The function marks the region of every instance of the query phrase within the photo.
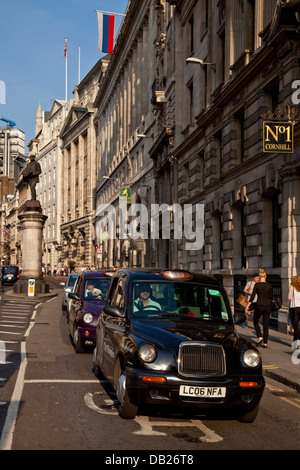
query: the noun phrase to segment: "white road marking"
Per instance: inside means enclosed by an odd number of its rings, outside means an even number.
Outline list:
[[[195,427],[201,431],[205,435],[199,438],[200,441],[208,443],[214,443],[218,442],[223,441],[223,437],[220,436],[203,424],[203,422],[199,420],[189,420],[183,421],[181,420],[169,422],[167,419],[159,421],[152,421],[150,422],[148,417],[139,417],[141,416],[135,418],[135,421],[141,426],[140,430],[133,433],[133,434],[138,435],[167,435],[161,432],[153,431],[154,426],[164,427],[162,426],[175,427]]]
[[[137,416],[133,421],[140,425],[140,430],[133,432],[134,435],[149,436],[166,436],[167,433],[156,431],[153,429],[155,426],[160,427],[195,427],[205,435],[199,438],[200,441],[208,443],[214,443],[218,442],[223,441],[223,437],[220,436],[203,424],[203,422],[199,420],[177,420],[171,421],[167,419],[163,420],[151,421],[150,423],[149,417]],[[112,410],[102,409],[95,405],[92,393],[87,393],[84,398],[86,405],[92,410],[98,413],[108,415],[112,415],[117,416],[119,412]],[[104,401],[110,404],[114,404],[113,400],[106,400]]]
[[[21,342],[21,353],[20,365],[14,389],[8,409],[5,421],[0,440],[0,450],[11,450],[16,421],[19,408],[22,396],[24,385],[24,380],[27,363],[26,342]],[[9,334],[16,334],[20,335],[20,333],[9,333],[0,331],[0,333]],[[42,304],[40,303],[35,305],[35,309]],[[0,378],[0,381],[5,381],[8,379]],[[8,341],[7,343],[15,343],[17,342]],[[5,347],[5,342],[1,344]],[[30,329],[26,330],[29,334]],[[2,401],[1,404],[5,404]]]
[[[24,316],[25,317],[29,315],[17,315],[19,316],[15,315],[13,320],[8,320],[6,321],[10,321],[12,322],[16,320],[14,319],[24,320]],[[11,318],[13,317],[10,315],[2,315],[1,313],[1,319],[6,318],[12,319]]]
[[[0,331],[1,334],[17,335],[21,335],[21,333],[11,332],[4,331]]]
[[[93,400],[93,395],[92,393],[88,393],[84,396],[84,400],[87,406],[92,410],[97,412],[98,413],[108,415],[113,415],[117,416],[118,414],[119,413],[115,410],[100,409],[100,408],[96,406]]]
[[[33,327],[35,323],[34,321],[31,321],[24,335],[24,337],[28,337],[30,332]]]
[[[24,380],[24,383],[29,384],[33,384],[52,383],[95,383],[99,384],[99,380],[95,380],[91,379],[86,380],[82,379],[83,380],[64,379],[27,379],[29,380]]]
[[[9,323],[14,325],[17,324],[23,324],[23,325],[27,323],[27,322],[22,321],[8,320],[2,320],[6,323]],[[1,323],[3,322],[0,322],[2,327],[5,326]],[[11,326],[10,324],[9,326]]]
[[[21,362],[15,386],[14,390],[8,410],[6,418],[1,436],[0,443],[0,450],[11,450],[12,442],[18,411],[22,396],[24,381],[25,372],[27,364],[26,347],[26,343],[22,341],[21,346]]]

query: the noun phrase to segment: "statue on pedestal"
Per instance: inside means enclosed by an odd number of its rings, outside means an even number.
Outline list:
[[[23,172],[23,181],[27,183],[27,187],[30,187],[31,193],[31,200],[36,200],[36,185],[39,181],[39,176],[41,173],[41,167],[39,163],[35,160],[35,156],[34,155],[30,155],[30,161],[26,166]]]

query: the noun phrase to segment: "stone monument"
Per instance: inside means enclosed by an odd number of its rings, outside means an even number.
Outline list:
[[[43,215],[40,203],[36,198],[36,184],[38,183],[41,172],[40,164],[36,161],[34,155],[30,155],[30,160],[23,171],[22,178],[20,184],[26,184],[30,190],[31,198],[25,202],[23,211],[18,216],[20,222],[22,234],[22,274],[19,280],[14,286],[14,293],[28,295],[29,291],[29,280],[34,280],[34,295],[39,294],[44,294],[49,292],[49,286],[43,278],[42,267],[42,249],[43,229],[47,216]]]

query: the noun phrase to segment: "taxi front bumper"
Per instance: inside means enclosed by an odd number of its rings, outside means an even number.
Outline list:
[[[126,388],[131,402],[141,404],[153,404],[174,407],[193,407],[204,409],[242,410],[255,408],[261,399],[265,385],[265,381],[262,375],[239,375],[227,376],[216,378],[206,378],[200,379],[181,377],[175,374],[161,374],[131,369],[127,369],[126,374]]]

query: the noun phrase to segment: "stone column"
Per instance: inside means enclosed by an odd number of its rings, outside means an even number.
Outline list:
[[[39,201],[31,200],[26,203],[23,213],[18,216],[21,224],[22,238],[22,275],[18,282],[14,286],[14,293],[28,294],[28,279],[35,279],[35,294],[49,292],[49,285],[44,281],[42,273],[42,239],[44,224],[48,217],[42,214],[42,210]]]

